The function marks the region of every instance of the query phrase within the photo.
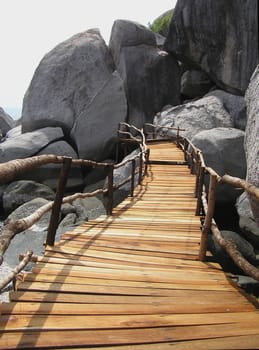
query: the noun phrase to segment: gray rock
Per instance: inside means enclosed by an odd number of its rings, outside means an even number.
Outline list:
[[[108,49],[98,30],[90,30],[74,35],[73,37],[59,44],[43,58],[35,72],[33,78],[24,98],[22,116],[22,128],[23,132],[27,132],[47,126],[59,126],[63,128],[65,134],[69,134],[74,122],[83,111],[85,110],[92,100],[100,91],[109,79],[114,69],[114,66]]]
[[[234,241],[238,249],[245,258],[252,264],[256,265],[256,255],[253,246],[241,236],[235,232],[229,231],[221,231],[222,236],[226,239]],[[222,265],[224,269],[233,273],[240,273],[240,270],[225,251],[224,249],[219,246],[215,239],[213,235],[209,235],[209,248],[213,254],[213,255],[217,260]]]
[[[4,109],[0,107],[0,129],[3,137],[4,136],[5,136],[7,132],[15,126],[15,123],[12,117],[5,112]]]
[[[185,130],[185,131],[180,134],[190,139],[194,136],[201,131],[221,127],[233,127],[233,122],[231,117],[224,107],[217,97],[209,96],[211,97],[205,97],[194,102],[190,102],[185,104],[170,108],[158,114],[154,119],[154,124],[158,125],[174,127],[178,127]],[[170,135],[175,132],[169,131],[168,134]]]
[[[202,150],[205,162],[207,166],[212,168],[221,176],[227,174],[241,178],[245,178],[246,174],[246,162],[244,149],[243,145],[244,141],[244,132],[240,130],[232,128],[214,128],[216,129],[206,130],[201,132],[194,136],[192,140],[193,144]],[[239,190],[232,186],[225,184],[217,185],[216,198],[218,202],[234,202],[239,195],[241,194]]]
[[[96,197],[92,197],[88,198],[82,199],[77,199],[71,203],[75,207],[77,216],[77,223],[83,222],[89,220],[94,219],[101,215],[105,215],[106,214],[106,210],[102,201]]]
[[[22,219],[30,215],[34,212],[39,208],[49,202],[47,199],[37,197],[23,204],[13,211],[7,218],[7,220],[10,220],[15,221],[19,219]],[[50,215],[50,211],[49,213],[44,214],[40,220],[30,228],[31,230],[38,231],[43,231],[47,229],[49,224]]]
[[[181,78],[181,94],[182,94],[191,98],[201,97],[207,93],[213,85],[213,84],[206,73],[198,70],[188,70],[183,73],[183,74]]]
[[[239,196],[237,200],[235,205],[239,216],[239,225],[246,238],[254,247],[259,248],[259,227],[256,223],[254,218],[249,199],[246,192],[245,192],[240,196]]]
[[[69,227],[73,226],[77,221],[78,217],[76,213],[68,213],[62,220],[59,225],[58,228],[58,230]]]
[[[157,47],[154,33],[145,27],[137,23],[124,20],[117,20],[113,24],[109,46],[117,69],[124,83],[127,97],[129,111],[128,112],[128,119],[129,123],[141,128],[144,122],[151,122],[155,114],[166,104],[177,105],[180,101],[179,97],[180,93],[180,73],[177,61],[170,55],[164,51],[162,51]]]
[[[6,162],[15,159],[24,158],[36,155],[42,148],[46,146],[52,142],[62,139],[64,136],[61,128],[55,128],[47,127],[33,132],[29,132],[15,137],[8,138],[7,140],[0,144],[0,163]]]
[[[56,189],[58,182],[62,165],[60,164],[48,164],[30,171],[29,173],[25,173],[20,177],[27,179],[33,180],[41,183],[53,189]],[[50,144],[46,147],[42,148],[37,154],[38,155],[50,154],[62,156],[70,157],[74,159],[78,159],[77,153],[74,150],[67,142],[63,141],[58,141]],[[83,178],[81,168],[80,166],[72,166],[69,173],[66,186],[66,190],[77,189],[83,185]]]
[[[205,95],[205,97],[209,96],[213,96],[219,99],[223,105],[224,107],[230,115],[232,119],[234,124],[233,126],[238,129],[245,130],[247,121],[246,110],[246,104],[245,100],[243,96],[239,96],[228,93],[222,90],[215,90]]]
[[[259,126],[259,65],[258,65],[252,77],[247,91],[245,97],[247,105],[247,114],[248,118],[246,130],[245,141],[245,148],[247,164],[247,181],[258,187],[259,187]],[[249,196],[254,217],[255,221],[259,228],[259,201]]]
[[[126,164],[118,168],[114,169],[113,178],[114,185],[117,186],[130,177],[132,173],[132,162],[127,162]],[[122,200],[128,196],[131,188],[131,183],[129,182],[122,186],[114,192],[114,198],[113,196],[114,206],[115,206],[121,202]],[[130,159],[135,157],[140,151],[140,149],[136,149],[123,159],[123,162]],[[104,183],[104,187],[108,187],[108,178],[106,178]],[[137,186],[138,182],[138,175],[136,175],[134,181],[135,179],[135,186]],[[137,159],[136,164],[136,170],[139,165],[139,159]]]
[[[123,83],[117,72],[114,72],[103,85],[93,98],[91,102],[84,111],[80,114],[75,123],[71,132],[71,136],[78,148],[78,153],[80,158],[100,161],[109,157],[114,153],[114,146],[117,135],[118,123],[121,121],[125,121],[127,113],[127,103],[123,85]]]
[[[16,126],[8,131],[6,134],[6,139],[13,138],[21,135],[22,134],[21,129],[21,125],[17,125],[19,126]]]
[[[5,189],[3,195],[3,206],[5,214],[8,214],[23,204],[35,198],[39,197],[44,198],[48,200],[53,200],[55,196],[54,191],[48,187],[42,184],[32,181],[21,180],[19,181],[15,181],[8,185]]]
[[[249,0],[245,1],[241,0],[194,0],[182,0],[177,2],[174,12],[165,46],[166,49],[176,55],[178,59],[192,66],[198,67],[209,75],[212,81],[225,90],[235,94],[244,94],[249,82],[249,80],[256,66],[258,57],[257,8],[257,1],[253,0]]]

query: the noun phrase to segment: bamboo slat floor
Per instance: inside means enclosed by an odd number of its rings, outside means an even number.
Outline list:
[[[126,199],[114,209],[113,217],[102,216],[95,220],[86,223],[63,235],[61,240],[52,247],[47,246],[44,256],[39,257],[31,272],[25,274],[24,279],[18,286],[18,290],[10,293],[11,303],[2,303],[0,324],[1,330],[0,349],[22,348],[81,349],[89,348],[126,350],[183,349],[259,349],[259,314],[254,302],[232,283],[216,263],[197,261],[200,238],[200,218],[195,215],[196,201],[194,197],[195,176],[191,175],[187,165],[151,164],[142,185],[136,188],[134,197]],[[184,162],[183,153],[171,143],[150,143],[151,159]]]

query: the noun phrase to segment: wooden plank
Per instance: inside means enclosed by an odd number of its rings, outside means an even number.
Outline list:
[[[164,297],[142,296],[140,301],[139,296],[104,295],[86,294],[78,294],[46,292],[20,291],[10,292],[10,297],[11,301],[24,301],[52,303],[68,303],[72,304],[74,303],[81,304],[79,303],[92,304],[123,304],[121,305],[130,304],[139,304],[141,300],[142,305],[146,304],[158,306],[161,305],[169,305],[172,303],[177,303],[178,299],[191,300],[194,305],[197,301],[210,302],[214,304],[217,302],[229,304],[236,304],[247,303],[251,306],[251,310],[254,310],[253,305],[241,294],[236,291],[214,291],[210,292],[202,290],[190,290],[174,289],[169,297]],[[3,304],[3,310],[6,310],[7,304]]]
[[[174,342],[193,339],[211,339],[219,337],[224,337],[248,335],[253,336],[259,334],[258,325],[250,324],[245,325],[236,323],[234,328],[232,324],[190,326],[147,328],[121,329],[81,330],[73,331],[72,334],[66,330],[60,331],[34,331],[20,332],[12,331],[3,333],[1,339],[1,346],[5,349],[20,348],[22,347],[27,349],[31,348],[48,346],[49,347],[55,348],[57,344],[60,346],[70,346],[103,345],[137,344],[161,342],[162,343]]]
[[[164,343],[160,343],[137,345],[130,345],[116,346],[116,350],[184,350],[188,349],[199,350],[214,350],[216,349],[221,350],[232,349],[236,350],[253,349],[259,349],[259,335],[253,335],[252,337],[249,335],[242,335],[244,336],[224,337],[220,337],[209,339],[183,341],[171,343],[172,342]],[[114,350],[114,347],[106,347],[98,346],[98,350]],[[87,349],[81,347],[76,349],[78,350]],[[68,348],[61,348],[64,350],[68,350]]]
[[[147,315],[99,315],[83,316],[73,315],[73,322],[71,322],[71,315],[54,316],[52,315],[38,315],[32,318],[32,317],[25,315],[14,316],[10,317],[6,316],[2,317],[0,323],[0,330],[17,331],[26,331],[28,328],[35,331],[52,330],[63,330],[68,329],[73,331],[83,329],[87,330],[92,329],[106,329],[108,324],[110,329],[127,328],[139,328],[173,326],[182,326],[228,324],[232,323],[234,328],[236,323],[240,323],[241,320],[247,323],[259,323],[259,315],[249,312],[237,313],[197,314],[190,314],[186,315],[180,314],[171,315],[165,314]]]

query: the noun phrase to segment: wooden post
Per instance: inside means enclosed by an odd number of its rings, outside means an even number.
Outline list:
[[[177,127],[177,137],[176,142],[178,149],[179,147],[179,127]]]
[[[195,194],[195,198],[197,198],[198,193],[198,189],[200,180],[201,168],[201,164],[200,160],[197,160],[196,167],[196,176],[195,191],[194,196]]]
[[[133,197],[134,195],[135,179],[135,174],[136,164],[136,160],[134,159],[132,159],[132,165],[131,180],[131,187],[130,196]]]
[[[72,158],[68,157],[64,157],[63,162],[63,166],[61,169],[60,175],[55,198],[48,228],[48,232],[46,241],[46,245],[53,246],[55,241],[55,238],[57,227],[58,229],[60,211],[64,194],[67,180],[69,172],[71,166]]]
[[[107,215],[112,215],[113,205],[113,178],[114,166],[115,165],[111,164],[108,169],[108,196],[107,211]]]
[[[184,158],[186,162],[188,159],[187,155],[188,143],[186,139],[184,137]]]
[[[145,166],[145,170],[144,173],[146,177],[148,166],[150,154],[150,150],[149,147],[146,151],[146,157]]]
[[[142,183],[142,179],[143,165],[143,153],[141,153],[139,160],[139,171],[138,184],[140,185]]]
[[[215,203],[215,193],[217,180],[217,176],[213,174],[213,176],[211,173],[210,178],[209,190],[208,201],[208,209],[206,215],[204,224],[202,228],[201,240],[200,247],[199,256],[199,260],[204,261],[206,257],[208,235],[210,231],[212,221],[214,213]]]
[[[199,174],[199,178],[196,195],[197,199],[196,211],[196,215],[199,216],[201,211],[202,197],[201,199],[202,195],[204,180],[205,172],[205,168],[204,166],[200,166]]]

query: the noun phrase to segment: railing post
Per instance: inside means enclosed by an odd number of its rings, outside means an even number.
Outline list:
[[[186,162],[188,159],[187,155],[188,143],[186,139],[184,137],[184,158]]]
[[[199,182],[200,180],[201,162],[197,154],[196,158],[196,162],[195,173],[196,177],[195,190],[195,194],[194,192],[195,198],[197,198],[198,192]]]
[[[150,150],[149,147],[146,151],[145,164],[145,170],[144,173],[146,177],[148,166],[150,155]]]
[[[132,159],[132,165],[131,180],[131,187],[130,196],[132,197],[134,196],[135,180],[135,174],[136,164],[136,160],[134,159]]]
[[[201,200],[202,195],[204,180],[205,172],[205,168],[204,166],[200,166],[199,171],[198,181],[196,189],[197,204],[196,207],[196,215],[199,216],[201,211],[202,198]]]
[[[138,184],[140,185],[142,183],[142,179],[143,165],[143,153],[142,151],[139,159],[139,171]]]
[[[214,213],[215,203],[215,193],[217,180],[217,176],[213,174],[210,174],[209,194],[208,195],[208,207],[206,215],[204,224],[202,228],[201,239],[199,255],[199,260],[204,261],[206,257],[208,235],[210,231],[212,221]]]
[[[176,144],[179,149],[179,127],[177,127],[177,133]]]
[[[48,228],[48,232],[46,241],[46,245],[53,246],[55,241],[55,237],[57,228],[58,228],[60,211],[65,190],[67,179],[69,172],[71,166],[72,158],[68,157],[64,157],[63,161],[63,165],[60,172],[59,180],[56,192],[55,199],[53,204],[52,211]]]
[[[112,215],[113,205],[113,178],[114,166],[115,165],[111,164],[108,169],[108,194],[107,211],[107,215]]]

